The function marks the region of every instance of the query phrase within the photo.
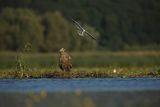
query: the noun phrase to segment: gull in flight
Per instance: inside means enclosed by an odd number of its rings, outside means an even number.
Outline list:
[[[77,28],[78,30],[77,31],[79,35],[84,37],[84,34],[86,34],[92,38],[92,39],[96,40],[96,38],[94,37],[87,31],[82,27],[81,26],[78,22],[72,19],[72,20]]]

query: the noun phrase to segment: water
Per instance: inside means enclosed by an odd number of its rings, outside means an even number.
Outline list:
[[[39,92],[43,91],[50,92],[71,92],[79,90],[82,91],[88,91],[90,92],[95,91],[99,92],[104,91],[126,91],[145,90],[160,90],[160,78],[76,78],[72,79],[22,79],[24,80],[18,79],[0,79],[0,92],[31,92],[29,91],[35,92]]]
[[[0,79],[0,107],[141,107],[159,107],[160,103],[160,78],[85,78],[63,79],[46,79],[41,79]]]

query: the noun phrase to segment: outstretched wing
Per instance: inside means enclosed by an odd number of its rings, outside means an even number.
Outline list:
[[[96,40],[96,38],[92,36],[89,32],[85,31],[85,33],[89,35],[92,39]]]
[[[83,30],[83,29],[80,24],[76,21],[72,19],[71,19],[75,24],[75,25],[79,30]]]

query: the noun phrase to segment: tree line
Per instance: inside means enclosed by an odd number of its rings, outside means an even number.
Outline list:
[[[56,51],[63,47],[73,51],[78,50],[82,50],[82,51],[87,49],[91,50],[95,50],[98,46],[98,42],[86,38],[80,37],[78,36],[75,28],[72,22],[67,21],[59,11],[51,12],[46,12],[45,14],[41,15],[36,15],[32,10],[19,8],[15,9],[11,8],[3,8],[0,14],[0,24],[1,22],[0,29],[0,49],[3,50],[10,50],[15,51],[20,49],[24,47],[26,43],[30,43],[34,51],[46,52],[47,51]],[[86,29],[91,32],[98,37],[99,33],[92,27],[88,25]]]
[[[16,51],[24,46],[28,42],[32,44],[33,50],[43,52],[52,51],[56,51],[63,47],[69,50],[74,51],[99,50],[118,50],[153,49],[160,50],[160,19],[160,0],[0,0],[0,50],[7,50]],[[88,38],[83,38],[78,36],[75,27],[69,18],[72,18],[78,21],[90,32],[99,40],[95,41]]]

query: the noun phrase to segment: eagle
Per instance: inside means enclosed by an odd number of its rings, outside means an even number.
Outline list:
[[[71,58],[69,54],[65,52],[65,49],[63,48],[61,48],[59,52],[59,66],[62,71],[71,71],[72,66],[71,62]]]

